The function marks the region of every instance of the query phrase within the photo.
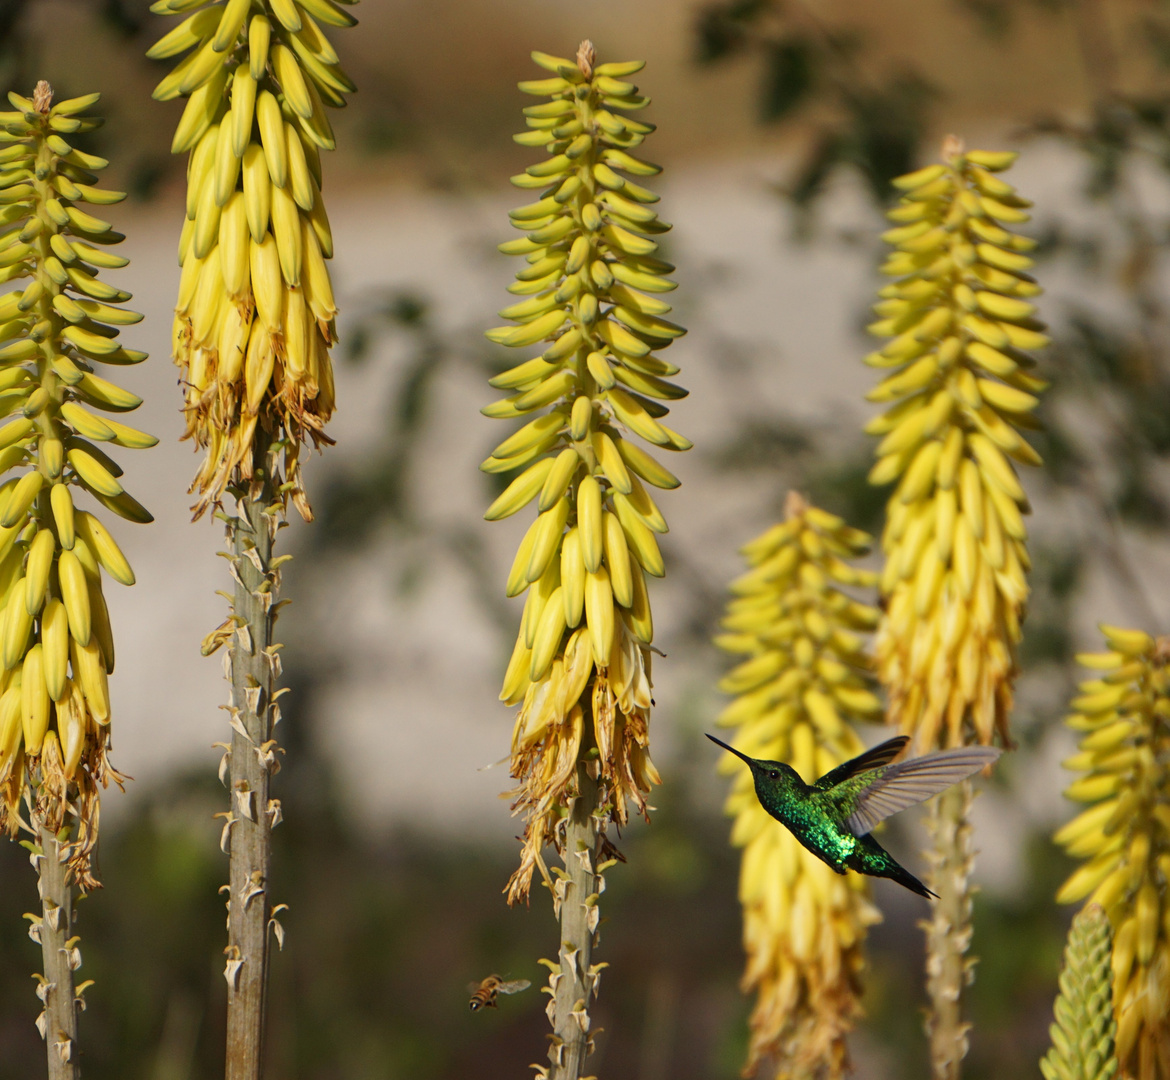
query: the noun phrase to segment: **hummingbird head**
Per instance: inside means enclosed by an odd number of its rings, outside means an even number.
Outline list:
[[[792,767],[783,762],[755,759],[746,755],[708,733],[706,737],[742,760],[750,767],[757,792],[762,796],[765,791],[773,791],[789,787],[792,780],[799,780],[799,776]]]

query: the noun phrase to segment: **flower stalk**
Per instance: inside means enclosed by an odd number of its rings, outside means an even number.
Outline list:
[[[867,398],[890,406],[865,429],[881,438],[870,482],[880,486],[895,482],[882,539],[885,562],[880,581],[885,610],[875,644],[879,678],[888,692],[888,718],[914,739],[918,753],[966,743],[1010,742],[1008,726],[1030,564],[1024,515],[1031,511],[1013,463],[1036,465],[1041,460],[1018,430],[1037,426],[1031,414],[1046,383],[1031,372],[1036,363],[1027,353],[1048,343],[1031,301],[1041,290],[1027,272],[1034,242],[1003,227],[1029,220],[1026,203],[999,175],[1016,157],[1010,153],[967,151],[953,136],[944,143],[943,161],[893,181],[903,197],[888,215],[897,225],[883,236],[895,248],[882,270],[896,280],[881,291],[871,332],[892,339],[866,362],[891,371]],[[964,959],[970,940],[969,786],[964,784],[942,796],[931,815],[930,888],[938,894],[927,929],[930,1053],[936,1080],[958,1080],[967,1045],[966,1026],[961,1019],[961,993],[972,976],[972,963]]]
[[[1167,901],[1170,858],[1170,637],[1154,638],[1142,631],[1101,625],[1108,651],[1078,656],[1078,661],[1099,675],[1082,683],[1066,724],[1082,735],[1079,753],[1065,762],[1065,767],[1083,774],[1066,789],[1067,798],[1091,805],[1058,831],[1055,838],[1071,856],[1085,860],[1057,892],[1058,903],[1073,903],[1085,899],[1104,908],[1112,926],[1112,1003],[1117,1022],[1116,1053],[1121,1073],[1136,1080],[1164,1080],[1170,1076],[1170,905]]]
[[[37,992],[45,1006],[36,1024],[47,1046],[49,1080],[77,1080],[80,1076],[80,1055],[78,1051],[78,1013],[84,1004],[74,980],[74,971],[81,966],[81,954],[73,930],[73,882],[69,868],[67,847],[63,850],[62,839],[41,825],[38,845],[32,845],[32,858],[38,870],[38,887],[42,908],[40,919],[30,915],[31,928],[42,947],[44,974],[38,978]]]
[[[15,111],[0,113],[0,282],[28,282],[0,296],[0,415],[10,418],[0,429],[0,472],[13,473],[0,487],[0,828],[13,837],[23,830],[38,878],[41,912],[29,915],[31,936],[42,945],[45,970],[36,980],[44,1009],[36,1024],[46,1042],[50,1078],[78,1076],[77,1015],[86,985],[73,980],[82,959],[73,927],[73,891],[98,888],[93,860],[100,824],[100,790],[122,779],[109,762],[111,707],[107,677],[114,668],[114,642],[103,592],[102,572],[129,586],[135,574],[103,522],[77,501],[87,499],[131,521],[150,522],[151,516],[120,484],[121,469],[97,443],[145,449],[158,441],[108,416],[136,409],[142,400],[97,374],[98,364],[131,365],[147,357],[118,343],[119,327],[136,323],[143,317],[119,306],[131,296],[98,279],[99,270],[123,267],[128,262],[106,250],[124,237],[77,204],[110,205],[126,196],[95,186],[106,160],[75,150],[64,136],[94,130],[101,121],[83,114],[99,99],[96,94],[52,104],[52,89],[41,81],[30,98],[8,94]]]
[[[743,547],[750,570],[735,581],[717,645],[725,651],[747,657],[722,679],[718,688],[736,697],[718,719],[721,726],[737,728],[736,745],[753,757],[786,761],[809,783],[864,749],[848,720],[882,717],[862,636],[878,625],[878,609],[851,598],[842,588],[874,589],[878,576],[850,563],[867,552],[870,538],[792,492],[787,498],[786,519]],[[769,816],[755,796],[751,775],[740,768],[725,810],[733,817],[732,842],[743,849],[739,888],[746,959],[742,988],[756,995],[745,1075],[815,1075],[837,1080],[849,1070],[846,1036],[861,1012],[859,1000],[865,931],[881,917],[868,900],[868,885],[860,875],[838,876]]]
[[[502,252],[527,258],[509,292],[525,298],[499,313],[515,324],[488,331],[489,340],[512,347],[538,346],[543,352],[489,380],[509,395],[482,410],[489,418],[532,418],[496,448],[480,468],[495,475],[520,471],[484,515],[490,520],[504,519],[536,500],[540,512],[522,540],[506,585],[509,597],[529,593],[500,697],[507,705],[520,704],[512,741],[513,812],[526,818],[520,864],[506,888],[510,904],[526,899],[537,868],[550,891],[562,927],[558,961],[550,961],[549,1012],[554,1031],[547,1077],[576,1080],[590,1044],[588,1011],[600,968],[592,963],[605,870],[617,855],[605,834],[607,825],[627,822],[630,804],[645,815],[646,795],[659,778],[649,756],[650,660],[653,629],[645,578],[666,572],[656,537],[667,525],[644,485],[675,488],[679,480],[629,438],[630,432],[663,449],[686,450],[692,444],[662,423],[669,402],[687,394],[667,379],[679,369],[655,354],[686,331],[662,317],[671,309],[659,296],[676,287],[652,237],[668,230],[651,207],[659,198],[636,181],[661,169],[631,154],[654,128],[623,114],[649,104],[625,78],[643,68],[641,62],[597,64],[592,44],[583,42],[574,61],[533,52],[533,59],[553,77],[519,84],[521,91],[550,99],[524,110],[529,130],[514,137],[521,145],[545,148],[550,156],[511,180],[518,187],[539,191],[539,199],[509,215],[524,237],[501,245]],[[549,871],[541,852],[552,844],[565,866]]]
[[[224,975],[228,985],[227,1080],[255,1080],[263,1074],[265,1009],[270,952],[270,929],[282,944],[283,932],[269,893],[272,830],[281,819],[280,801],[269,794],[270,779],[279,768],[274,728],[280,717],[276,685],[280,671],[279,646],[273,639],[281,574],[272,554],[280,506],[261,465],[252,474],[261,482],[258,498],[240,491],[237,514],[228,524],[235,591],[232,611],[234,626],[226,664],[232,686],[229,708],[233,733],[226,757],[230,768],[231,809],[226,817],[225,837],[230,854],[227,959]]]
[[[966,956],[972,939],[972,890],[969,882],[974,863],[969,816],[973,795],[971,783],[965,780],[940,795],[929,808],[927,823],[930,846],[926,853],[929,869],[926,881],[939,898],[932,901],[931,918],[921,923],[927,936],[926,986],[930,1007],[925,1016],[926,1031],[930,1043],[932,1074],[937,1077],[957,1076],[969,1047],[968,1033],[971,1025],[962,1018],[962,992],[973,981],[974,959]]]
[[[600,913],[597,901],[604,886],[602,858],[606,824],[603,811],[598,810],[599,784],[585,761],[577,767],[577,794],[569,808],[564,833],[564,866],[551,868],[556,880],[552,886],[555,916],[560,920],[561,942],[556,964],[545,962],[550,970],[548,1017],[553,1028],[550,1043],[548,1077],[582,1077],[585,1058],[593,1051],[589,1005],[597,993],[601,970],[606,966],[591,963]]]
[[[188,97],[171,152],[189,154],[187,212],[178,247],[182,274],[173,327],[173,356],[182,373],[186,434],[205,455],[191,488],[196,519],[212,507],[226,522],[235,589],[230,616],[203,641],[205,655],[230,642],[225,673],[233,685],[228,709],[233,730],[220,772],[231,793],[221,844],[229,854],[229,937],[224,974],[228,985],[227,1077],[231,1080],[259,1080],[262,1069],[270,930],[280,943],[283,935],[269,891],[271,831],[281,819],[280,803],[268,791],[281,751],[273,737],[278,709],[279,645],[273,641],[281,563],[290,556],[274,557],[273,542],[290,500],[305,520],[313,519],[302,478],[301,455],[305,444],[319,447],[333,442],[323,430],[335,407],[330,348],[336,339],[334,296],[327,264],[334,247],[322,196],[321,152],[336,145],[325,107],[340,107],[354,89],[322,27],[350,27],[357,21],[333,0],[157,0],[152,12],[187,16],[147,53],[156,60],[185,55],[153,92],[159,101]],[[234,517],[220,510],[226,493],[237,501]]]

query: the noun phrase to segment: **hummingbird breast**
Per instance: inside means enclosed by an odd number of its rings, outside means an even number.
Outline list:
[[[857,850],[858,841],[823,803],[816,792],[805,795],[765,799],[761,792],[761,802],[769,813],[788,828],[803,846],[839,873],[844,874],[847,862]]]

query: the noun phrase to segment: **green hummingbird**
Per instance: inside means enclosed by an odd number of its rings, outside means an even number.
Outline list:
[[[870,833],[877,823],[903,809],[931,797],[995,761],[1002,752],[998,747],[974,746],[946,750],[891,764],[910,740],[905,736],[894,737],[835,768],[811,785],[806,784],[791,766],[783,762],[753,759],[710,735],[706,737],[743,760],[751,769],[757,796],[765,811],[786,826],[801,844],[841,875],[849,869],[868,875],[889,878],[923,897],[937,896],[886,852]]]

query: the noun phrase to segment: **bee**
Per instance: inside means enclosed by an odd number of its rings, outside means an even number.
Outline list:
[[[471,994],[469,1005],[470,1010],[474,1012],[482,1008],[496,1008],[498,994],[510,995],[525,990],[532,984],[527,980],[504,981],[499,975],[492,974],[478,983],[469,984],[468,990]]]

